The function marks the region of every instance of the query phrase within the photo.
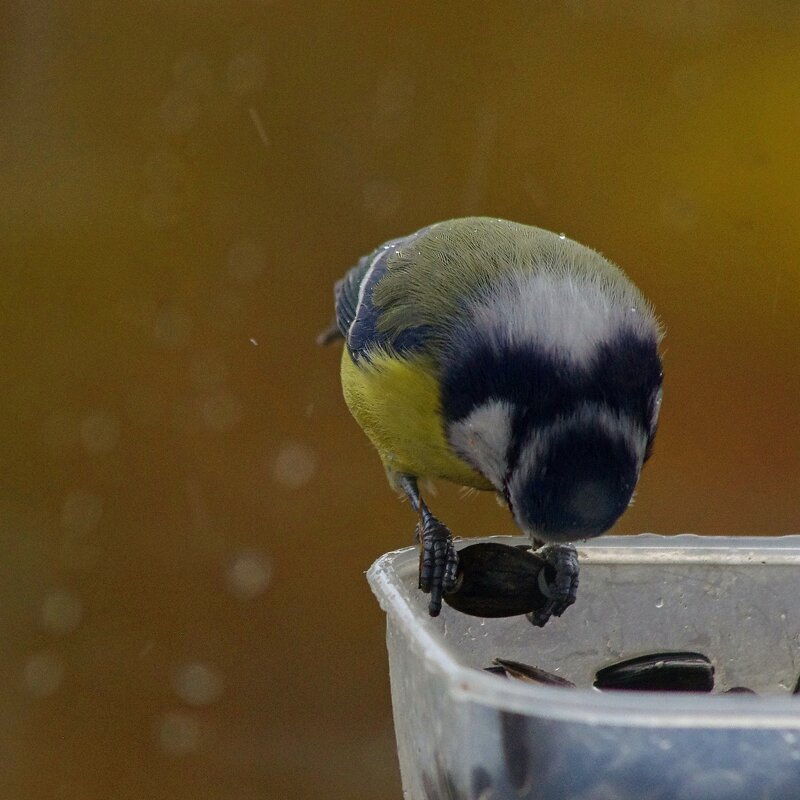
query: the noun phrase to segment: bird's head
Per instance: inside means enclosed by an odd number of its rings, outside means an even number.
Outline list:
[[[520,529],[539,540],[547,542],[563,542],[597,536],[608,530],[629,506],[654,434],[654,427],[645,426],[627,414],[610,409],[606,404],[588,402],[581,404],[573,411],[544,424],[526,424],[512,404],[504,401],[490,401],[474,410],[468,418],[450,427],[450,439],[456,448],[494,487],[507,503]]]
[[[516,452],[512,452],[501,491],[519,527],[534,538],[546,542],[564,542],[598,536],[610,528],[630,504],[647,450],[648,433],[629,417],[612,411],[603,405],[586,403],[571,414],[558,418],[550,424],[530,429]]]
[[[597,536],[607,531],[630,505],[643,464],[650,455],[657,427],[661,400],[662,371],[655,340],[640,342],[627,337],[602,351],[589,367],[579,372],[535,354],[507,355],[502,363],[482,360],[483,374],[504,375],[504,382],[491,385],[491,392],[480,396],[475,388],[488,383],[469,378],[479,372],[468,360],[469,377],[460,379],[457,385],[470,387],[469,392],[444,396],[461,399],[463,411],[447,425],[447,438],[456,452],[490,482],[499,496],[505,499],[519,527],[534,538],[545,542],[563,542]],[[451,400],[448,408],[458,408]]]
[[[598,536],[610,528],[630,504],[644,461],[649,457],[656,431],[661,401],[662,363],[658,350],[662,332],[652,310],[619,270],[581,251],[548,270],[517,273],[489,289],[471,305],[465,322],[457,329],[444,359],[441,400],[447,438],[452,448],[481,474],[507,502],[520,528],[536,539],[553,543]]]

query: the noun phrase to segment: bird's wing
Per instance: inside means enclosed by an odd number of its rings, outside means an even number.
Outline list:
[[[358,264],[350,269],[343,278],[336,282],[334,287],[336,322],[338,328],[343,337],[347,339],[350,328],[356,317],[357,313],[360,288],[365,275],[369,268],[371,256],[364,256],[359,260]]]
[[[420,328],[408,328],[388,334],[378,326],[382,311],[373,303],[373,290],[387,273],[390,257],[398,247],[406,245],[428,229],[424,229],[408,236],[387,242],[367,256],[361,258],[356,266],[349,270],[335,286],[336,323],[355,362],[362,358],[369,359],[369,352],[377,349],[392,350],[400,352],[418,348],[424,343],[425,331]]]

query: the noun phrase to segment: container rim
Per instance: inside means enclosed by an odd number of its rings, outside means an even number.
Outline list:
[[[496,677],[461,663],[450,648],[444,644],[433,620],[413,608],[401,588],[403,581],[418,570],[418,549],[412,546],[390,552],[379,558],[367,572],[367,579],[383,610],[404,633],[425,662],[426,668],[447,675],[454,698],[524,714],[535,711],[536,716],[573,722],[647,727],[766,728],[800,728],[800,699],[787,695],[710,695],[663,692],[618,692],[604,693],[588,688],[566,690],[516,681],[498,681]],[[584,563],[680,563],[792,565],[800,566],[800,535],[769,537],[742,537],[640,534],[631,536],[610,536],[580,544],[579,553]],[[496,541],[513,544],[528,540],[520,536],[491,536],[456,540],[460,542]]]

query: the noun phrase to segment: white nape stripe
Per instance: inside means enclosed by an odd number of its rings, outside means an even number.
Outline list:
[[[454,450],[491,482],[498,491],[502,491],[507,469],[507,452],[510,443],[513,407],[510,402],[503,400],[490,400],[476,408],[464,419],[450,425],[447,432],[449,441]]]
[[[366,290],[373,272],[379,260],[390,246],[394,245],[394,242],[384,245],[380,248],[372,260],[360,283],[357,302],[353,318],[348,328],[348,339],[352,331],[353,327],[358,319],[363,302]]]
[[[610,283],[601,276],[566,272],[515,272],[506,281],[498,282],[472,310],[473,324],[499,349],[509,346],[532,344],[543,351],[580,366],[586,366],[601,345],[622,330],[629,330],[646,339],[657,339],[659,334],[656,320],[649,308],[642,304],[635,292],[621,278],[619,285]]]
[[[542,459],[546,457],[551,444],[569,430],[590,425],[603,432],[610,438],[622,438],[637,460],[637,472],[641,469],[646,446],[646,433],[636,421],[628,415],[614,411],[603,403],[582,403],[572,414],[559,418],[552,424],[544,428],[534,430],[522,447],[513,475],[510,488],[513,494],[529,481]]]

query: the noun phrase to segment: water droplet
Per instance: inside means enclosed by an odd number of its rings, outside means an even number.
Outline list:
[[[225,575],[225,582],[228,589],[241,599],[252,599],[264,592],[270,583],[272,575],[272,566],[267,556],[259,552],[251,550],[243,550],[236,554],[226,570]]]
[[[295,490],[305,487],[312,479],[317,470],[317,455],[313,449],[302,443],[291,443],[284,446],[278,454],[274,462],[272,471],[274,480],[284,488]]]
[[[780,615],[780,619],[784,622],[787,618],[787,614],[784,612],[783,611]]]
[[[566,239],[566,235],[563,233],[559,233],[559,239],[564,240]]]
[[[93,411],[82,421],[80,429],[80,436],[83,447],[90,455],[98,455],[109,452],[115,448],[120,438],[120,425],[117,419],[109,413],[102,411]]]
[[[157,736],[160,747],[165,752],[174,756],[185,756],[197,749],[200,735],[200,729],[198,721],[191,715],[183,712],[176,711],[166,713],[160,718],[157,728]]]
[[[655,604],[656,608],[663,608],[664,604],[664,602],[663,598],[659,598],[656,602]]]
[[[30,656],[25,665],[23,676],[25,688],[33,697],[42,698],[53,695],[62,683],[64,672],[64,666],[60,656],[50,652],[40,652]]]
[[[173,686],[176,693],[183,701],[193,706],[206,706],[212,704],[221,694],[223,687],[222,679],[216,670],[202,662],[192,662],[181,667],[176,673],[173,680]]]
[[[788,731],[782,731],[781,735],[784,741],[788,744],[795,744],[798,740],[798,736],[794,732]]]
[[[258,345],[258,341],[254,338],[250,338],[249,340],[252,345],[256,346]]]
[[[78,598],[63,590],[55,590],[46,596],[42,604],[41,615],[42,626],[49,632],[57,635],[64,635],[76,629],[80,623],[82,616],[82,604]]]

